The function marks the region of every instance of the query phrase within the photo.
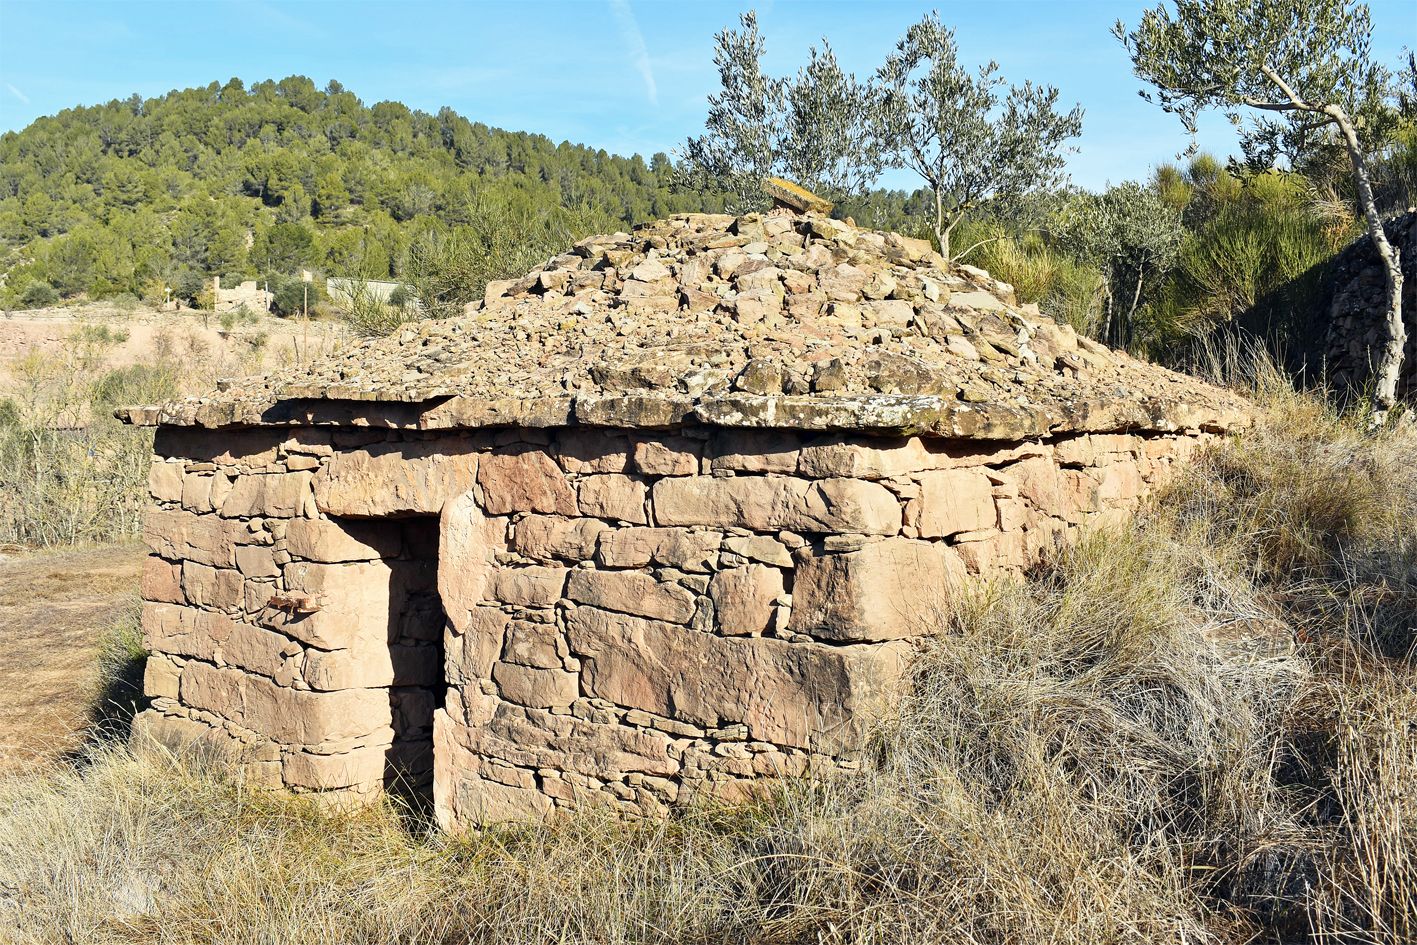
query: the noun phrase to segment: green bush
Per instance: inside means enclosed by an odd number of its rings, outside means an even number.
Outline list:
[[[191,269],[183,269],[177,276],[172,285],[172,297],[193,305],[208,287],[208,282],[199,271]]]
[[[399,275],[422,307],[424,316],[437,318],[460,315],[468,303],[482,299],[487,281],[520,276],[588,234],[615,229],[615,221],[606,214],[585,208],[538,211],[518,211],[484,201],[474,212],[472,223],[445,231],[432,229],[410,244]]]
[[[52,305],[59,301],[59,294],[48,282],[37,281],[29,284],[22,292],[20,296],[21,303],[28,307],[42,307]]]
[[[301,315],[305,310],[307,291],[309,311],[314,311],[316,306],[325,298],[319,282],[306,283],[297,276],[277,275],[269,277],[268,281],[273,297],[272,312],[283,317]]]
[[[360,280],[351,284],[350,293],[338,303],[338,317],[357,335],[368,337],[378,337],[390,334],[404,324],[425,316],[417,306],[398,306],[378,298]]]

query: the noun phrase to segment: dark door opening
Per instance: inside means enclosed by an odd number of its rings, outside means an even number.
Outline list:
[[[446,694],[443,645],[446,617],[437,591],[438,519],[432,515],[387,521],[388,525],[402,530],[401,554],[388,562],[394,568],[391,577],[389,644],[393,675],[389,693],[394,738],[385,758],[385,790],[407,802],[415,814],[431,814],[433,773],[433,718],[435,709],[442,707]]]

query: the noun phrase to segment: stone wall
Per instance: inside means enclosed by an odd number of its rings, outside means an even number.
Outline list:
[[[136,727],[164,741],[195,741],[238,758],[260,783],[339,798],[366,796],[398,777],[418,796],[428,792],[430,729],[437,813],[447,826],[545,814],[594,799],[642,815],[702,794],[737,798],[761,778],[856,764],[863,729],[894,699],[915,641],[935,628],[952,589],[968,577],[1021,570],[1080,527],[1124,515],[1205,436],[1100,434],[1021,444],[688,428],[662,434],[574,428],[436,433],[316,428],[216,432],[164,427],[158,433],[143,594],[151,707]]]
[[[1328,278],[1332,294],[1327,299],[1325,349],[1326,381],[1337,390],[1367,392],[1372,384],[1374,361],[1387,337],[1386,318],[1386,294],[1384,270],[1370,239],[1364,235],[1331,262]],[[1417,211],[1410,211],[1386,222],[1385,227],[1389,239],[1400,252],[1404,280],[1403,301],[1407,340],[1402,374],[1399,384],[1399,396],[1410,398],[1417,394]]]
[[[243,281],[231,289],[222,289],[220,277],[212,277],[213,311],[220,313],[245,308],[255,311],[269,311],[273,300],[273,293],[261,288],[256,280]]]

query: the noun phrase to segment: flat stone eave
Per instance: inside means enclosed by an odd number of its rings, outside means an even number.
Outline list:
[[[449,430],[500,427],[546,428],[570,426],[654,430],[672,429],[688,423],[717,427],[922,436],[942,439],[1023,440],[1063,433],[1226,431],[1249,426],[1248,415],[1239,403],[1195,404],[1178,399],[1121,397],[1110,402],[1091,397],[1053,404],[969,402],[941,395],[757,395],[736,392],[698,397],[649,391],[611,395],[489,399],[445,395],[418,402],[370,399],[280,399],[262,403],[192,400],[157,406],[120,407],[113,414],[124,423],[146,427],[169,426],[207,428],[328,426],[420,430]]]

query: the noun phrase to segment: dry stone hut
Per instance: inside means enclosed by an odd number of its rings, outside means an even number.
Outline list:
[[[644,814],[700,796],[735,797],[761,778],[854,764],[863,726],[894,697],[903,665],[959,580],[1021,569],[1077,530],[1127,512],[1195,446],[1243,421],[1244,405],[1221,391],[1106,349],[1049,320],[982,271],[947,264],[923,242],[778,210],[765,216],[688,215],[585,241],[520,280],[495,283],[464,318],[415,324],[305,369],[227,385],[211,397],[119,413],[157,428],[143,590],[150,707],[137,729],[166,741],[196,741],[229,751],[262,783],[341,797],[374,794],[392,780],[432,795],[443,824],[544,816],[589,801]]]

